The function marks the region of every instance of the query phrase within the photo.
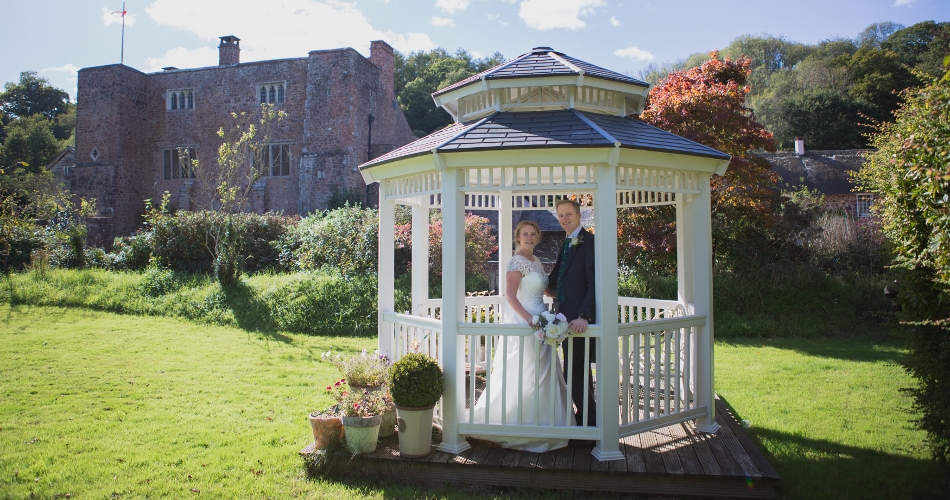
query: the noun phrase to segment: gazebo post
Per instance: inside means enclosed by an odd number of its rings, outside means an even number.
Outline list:
[[[596,167],[597,186],[593,198],[596,234],[595,257],[595,266],[598,278],[595,282],[597,309],[596,322],[600,325],[602,334],[596,352],[597,378],[597,424],[602,430],[602,436],[593,452],[594,457],[602,461],[623,459],[624,455],[619,449],[619,407],[617,403],[620,376],[617,355],[619,351],[618,331],[618,294],[616,277],[618,272],[617,259],[617,187],[615,166],[603,164]]]
[[[686,200],[687,196],[682,193],[676,193],[676,218],[675,227],[676,231],[678,300],[683,306],[687,313],[692,314],[690,310],[694,301],[693,261],[694,255],[691,239],[688,237],[694,233],[692,218],[686,216]]]
[[[428,317],[429,313],[428,300],[429,246],[429,209],[428,196],[421,196],[418,204],[413,204],[411,213],[412,221],[412,246],[411,287],[412,309],[410,314]]]
[[[459,422],[465,408],[464,387],[464,350],[459,344],[458,325],[464,318],[465,281],[464,266],[465,233],[464,216],[464,197],[460,192],[462,170],[449,168],[442,171],[442,272],[442,305],[441,309],[442,337],[439,346],[445,380],[445,387],[442,400],[442,442],[439,447],[440,450],[456,454],[469,448],[469,444],[459,433]]]
[[[713,324],[712,238],[711,229],[711,194],[710,175],[705,173],[697,173],[697,183],[702,193],[695,195],[685,208],[684,213],[687,227],[692,227],[692,272],[694,303],[694,314],[707,316],[705,324],[696,328],[697,348],[697,379],[695,396],[698,404],[708,408],[707,416],[697,419],[697,431],[714,433],[720,428],[715,419],[714,365],[713,360],[714,349]]]
[[[507,310],[506,303],[504,299],[505,289],[506,271],[512,255],[513,238],[512,233],[513,229],[512,224],[512,193],[509,191],[502,191],[499,196],[498,225],[498,268],[497,273],[498,277],[497,292],[502,298],[499,314]]]
[[[387,199],[389,182],[384,181],[379,183],[379,243],[378,268],[378,352],[391,358],[395,355],[391,342],[390,325],[385,321],[383,316],[385,312],[394,310],[394,282],[395,278],[394,265],[394,237],[395,215],[395,200]]]

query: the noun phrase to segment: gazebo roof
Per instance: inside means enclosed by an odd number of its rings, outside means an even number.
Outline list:
[[[500,79],[552,76],[577,76],[585,74],[590,76],[642,87],[649,87],[648,83],[574,58],[548,47],[536,47],[530,52],[521,55],[510,61],[506,62],[434,92],[432,96],[439,96],[459,88],[481,81]]]
[[[640,120],[568,109],[564,110],[529,112],[509,112],[495,113],[481,120],[465,124],[457,123],[360,165],[361,170],[404,159],[425,154],[518,149],[615,147],[651,151],[665,152],[724,160],[728,160],[730,156],[724,153],[644,123]]]

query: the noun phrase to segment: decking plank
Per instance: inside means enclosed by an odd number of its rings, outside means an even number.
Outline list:
[[[574,452],[573,471],[578,472],[591,472],[591,463],[599,461],[592,457],[591,450],[586,448],[584,449],[575,449]]]
[[[676,451],[679,455],[685,474],[691,474],[702,475],[704,472],[697,454],[694,448],[693,441],[686,428],[683,424],[668,426],[668,428],[676,444]]]
[[[554,468],[557,457],[557,450],[553,450],[544,453],[538,454],[536,465],[539,468],[547,470]]]
[[[658,448],[657,437],[653,431],[648,431],[640,434],[640,438],[641,448],[643,455],[646,472],[651,473],[659,473],[663,474],[667,473],[665,464]]]
[[[632,473],[646,473],[644,457],[643,456],[641,443],[639,435],[627,436],[622,440],[626,462],[626,471]]]
[[[574,449],[567,447],[555,450],[555,458],[554,469],[563,470],[570,470],[573,468],[574,456]]]
[[[763,477],[762,473],[748,455],[745,451],[734,432],[731,426],[727,424],[721,425],[718,434],[729,451],[729,455],[733,458],[745,477]]]
[[[749,436],[741,426],[736,416],[732,413],[721,399],[717,398],[716,401],[717,411],[719,415],[725,417],[720,420],[725,422],[730,426],[746,452],[760,471],[764,477],[778,479],[779,475],[771,465]]]
[[[529,452],[522,452],[520,455],[520,459],[518,467],[523,468],[532,469],[538,467],[538,461],[541,454],[537,453]]]
[[[675,440],[669,431],[668,427],[652,431],[656,441],[656,448],[663,462],[665,470],[669,474],[681,475],[685,473],[685,469],[682,464],[674,442]]]

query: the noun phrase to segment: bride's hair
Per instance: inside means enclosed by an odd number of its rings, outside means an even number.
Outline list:
[[[514,231],[514,240],[516,247],[520,247],[519,235],[522,228],[526,226],[531,226],[535,229],[538,234],[538,243],[541,239],[541,231],[539,225],[535,221],[529,220],[523,220],[519,222]]]

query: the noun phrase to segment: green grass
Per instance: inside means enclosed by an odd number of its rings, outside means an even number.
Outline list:
[[[495,498],[502,493],[436,485],[418,487],[366,478],[340,481],[308,476],[297,452],[313,440],[306,414],[332,403],[323,387],[340,376],[333,366],[320,360],[322,351],[353,352],[373,346],[373,339],[253,333],[233,328],[196,325],[176,319],[127,316],[77,309],[4,305],[0,307],[0,477],[0,498],[161,498]],[[505,497],[534,498],[536,491],[505,490]],[[571,498],[569,493],[547,492],[539,496],[549,498]]]
[[[783,479],[780,487],[783,498],[945,498],[950,485],[944,469],[930,459],[923,442],[925,433],[913,428],[909,408],[912,400],[900,391],[914,382],[903,368],[908,352],[894,342],[880,343],[859,339],[781,339],[759,340],[741,339],[716,344],[716,384],[719,395],[735,412],[737,418],[748,420],[752,426],[747,430]]]

